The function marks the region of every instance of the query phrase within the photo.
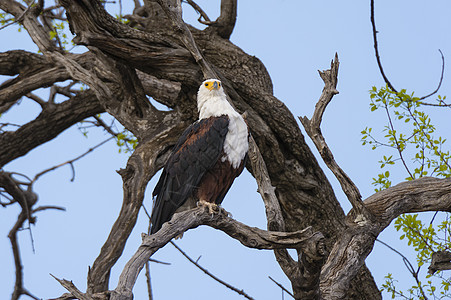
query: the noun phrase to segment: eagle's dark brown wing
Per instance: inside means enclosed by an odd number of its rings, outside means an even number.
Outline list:
[[[184,204],[186,200],[190,197],[207,170],[212,169],[222,154],[224,142],[228,130],[229,118],[225,115],[199,120],[186,129],[175,146],[169,159],[164,168],[160,178],[153,192],[154,202],[151,218],[151,233],[157,232],[165,222],[169,221],[177,209]]]

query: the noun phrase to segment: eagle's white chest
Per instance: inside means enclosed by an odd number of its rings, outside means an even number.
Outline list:
[[[248,150],[248,131],[247,126],[242,117],[237,113],[237,116],[229,116],[229,121],[228,132],[225,139],[224,146],[224,151],[225,155],[222,159],[222,161],[228,160],[234,168],[238,168],[245,156]]]
[[[248,130],[247,125],[241,115],[233,109],[233,108],[224,97],[211,97],[206,101],[198,100],[199,118],[202,119],[214,116],[228,115],[229,119],[228,132],[225,139],[223,148],[225,155],[220,159],[223,161],[228,160],[234,168],[238,168],[245,156],[248,150]]]

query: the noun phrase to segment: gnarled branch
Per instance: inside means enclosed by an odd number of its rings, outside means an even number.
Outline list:
[[[451,212],[451,178],[441,179],[428,177],[424,177],[416,180],[404,182],[374,194],[363,202],[375,219],[359,223],[350,224],[332,250],[321,272],[320,288],[323,298],[334,297],[340,299],[344,297],[349,286],[351,278],[355,276],[373,247],[376,238],[395,218],[404,213],[432,211],[442,211]]]
[[[307,117],[299,118],[307,133],[314,143],[325,163],[338,180],[349,201],[360,216],[359,221],[361,218],[366,219],[371,217],[362,203],[361,195],[357,187],[345,172],[340,167],[336,162],[331,151],[328,146],[320,130],[320,126],[325,109],[332,99],[335,94],[339,94],[336,88],[338,80],[338,69],[339,65],[338,56],[336,53],[335,58],[331,63],[331,69],[319,73],[325,84],[323,91],[315,107],[315,111],[310,121]]]
[[[120,276],[118,285],[111,295],[111,299],[131,299],[132,295],[132,289],[139,273],[144,266],[147,260],[159,249],[165,245],[173,238],[179,235],[189,229],[194,228],[200,225],[207,225],[222,231],[241,242],[245,246],[253,248],[262,249],[299,248],[306,244],[309,240],[317,235],[314,231],[310,228],[295,232],[273,232],[247,226],[229,217],[227,213],[222,210],[218,214],[211,215],[205,207],[198,207],[190,210],[175,214],[170,222],[165,223],[159,231],[152,235],[143,235],[143,242],[137,251],[127,263]]]

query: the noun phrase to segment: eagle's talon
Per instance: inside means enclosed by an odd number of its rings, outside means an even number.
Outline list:
[[[220,207],[217,204],[205,201],[206,200],[199,200],[198,204],[199,206],[203,206],[208,208],[210,214],[213,215],[219,212],[220,211]]]

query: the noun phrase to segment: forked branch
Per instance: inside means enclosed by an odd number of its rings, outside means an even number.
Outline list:
[[[365,219],[370,218],[370,214],[365,208],[363,204],[361,195],[357,187],[349,177],[337,163],[322,134],[320,127],[324,112],[327,106],[335,95],[339,93],[336,88],[338,80],[338,70],[339,66],[338,55],[336,54],[334,59],[331,63],[331,69],[323,71],[318,71],[325,84],[323,91],[315,107],[314,113],[311,120],[304,116],[299,118],[307,133],[314,143],[324,161],[327,166],[333,173],[339,182],[348,199],[359,215]]]

